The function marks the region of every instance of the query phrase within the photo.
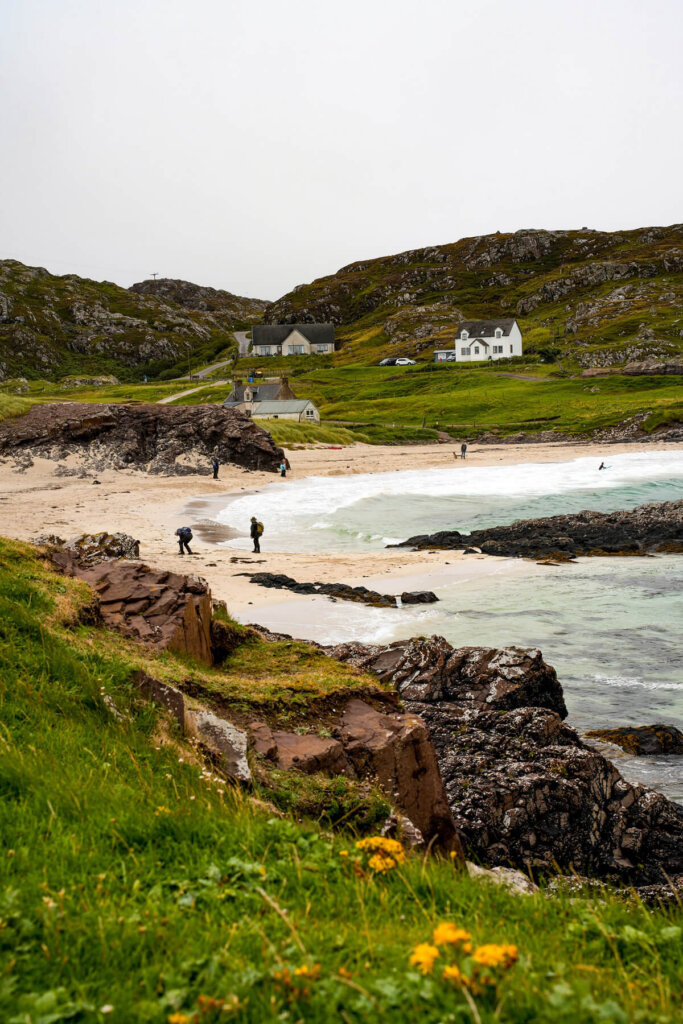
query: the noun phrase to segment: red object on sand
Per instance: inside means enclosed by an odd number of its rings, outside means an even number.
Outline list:
[[[328,449],[340,450],[344,447],[340,445],[330,445],[329,444]]]

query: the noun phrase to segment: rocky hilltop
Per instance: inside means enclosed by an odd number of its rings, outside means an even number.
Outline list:
[[[683,552],[683,500],[640,506],[634,509],[603,513],[586,510],[577,513],[516,522],[506,526],[495,527],[462,534],[455,530],[415,536],[395,546],[401,547],[457,549],[477,547],[485,554],[518,557],[542,557],[563,558],[590,555],[640,555],[658,551]]]
[[[462,319],[518,317],[525,339],[525,353],[570,353],[585,367],[609,366],[635,360],[672,357],[683,352],[683,322],[679,317],[683,299],[683,225],[614,232],[521,230],[513,234],[485,235],[347,265],[336,273],[299,287],[267,307],[263,318],[268,323],[330,321],[336,324],[346,358],[350,360],[374,348],[387,354],[413,354],[452,340],[454,329]]]
[[[35,405],[25,415],[0,423],[0,458],[11,459],[20,466],[29,466],[34,456],[60,461],[74,455],[79,466],[71,471],[131,468],[159,474],[174,475],[209,473],[211,459],[215,457],[222,463],[234,463],[249,468],[275,472],[282,458],[282,450],[276,447],[270,435],[242,413],[216,406],[194,406],[93,404],[76,402]]]
[[[231,321],[252,322],[260,317],[268,305],[267,301],[239,296],[224,290],[199,285],[179,279],[159,278],[146,280],[132,285],[128,290],[136,294],[156,297],[164,301],[192,310],[211,313],[219,318],[224,316]]]
[[[234,343],[232,329],[245,327],[261,318],[264,303],[219,292],[211,299],[198,293],[214,291],[183,282],[143,282],[131,291],[109,282],[97,282],[71,274],[58,277],[39,267],[30,267],[12,259],[0,261],[0,380],[16,376],[56,378],[75,372],[86,373],[114,372],[118,377],[142,365],[150,375],[171,367],[191,350],[196,357],[209,359]]]

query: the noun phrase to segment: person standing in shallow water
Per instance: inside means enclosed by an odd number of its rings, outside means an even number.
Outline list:
[[[253,541],[253,553],[260,553],[260,537],[259,524],[255,517],[251,517],[250,535]]]

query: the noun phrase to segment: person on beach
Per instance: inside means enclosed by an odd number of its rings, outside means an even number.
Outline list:
[[[216,457],[212,461],[213,479],[218,479],[219,463]]]
[[[256,517],[251,517],[250,535],[253,541],[253,553],[260,553],[260,537],[263,531],[263,525],[257,521]]]
[[[179,544],[179,554],[184,556],[184,547],[188,555],[192,553],[189,546],[189,541],[191,541],[193,537],[192,530],[188,527],[181,527],[176,530],[175,533],[178,538]]]
[[[463,442],[460,449],[461,453],[461,458],[464,459],[466,458],[467,444]]]
[[[282,478],[286,477],[287,466],[285,461],[283,458],[283,460],[280,464],[280,474]]]

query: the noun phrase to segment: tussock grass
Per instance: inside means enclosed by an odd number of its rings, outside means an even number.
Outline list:
[[[0,421],[24,414],[30,407],[31,403],[26,399],[0,393]]]
[[[313,779],[282,779],[276,795],[280,810],[201,772],[195,753],[160,712],[139,700],[129,682],[134,645],[73,622],[89,595],[83,585],[55,576],[28,546],[0,540],[0,830],[0,1019],[15,1024],[45,1024],[61,1021],[172,1024],[222,1021],[403,1022],[604,1022],[662,1024],[678,1020],[683,961],[680,911],[647,912],[638,902],[609,894],[521,897],[461,876],[447,860],[414,856],[385,876],[353,871],[354,835],[337,831],[354,794],[326,779],[321,826],[304,815],[318,813]],[[440,978],[439,962],[427,976],[408,964],[410,953],[440,921],[453,921],[471,931],[473,943],[503,942],[518,946],[519,959],[490,994],[468,996]],[[286,648],[279,648],[273,675],[285,684]],[[254,671],[253,654],[244,654],[226,670]],[[292,662],[289,685],[304,671],[300,658]],[[176,681],[184,681],[190,666],[175,662]],[[103,697],[111,698],[124,718],[114,717]],[[260,650],[260,672],[267,670],[267,654]],[[370,816],[381,809],[370,801],[365,805]]]

